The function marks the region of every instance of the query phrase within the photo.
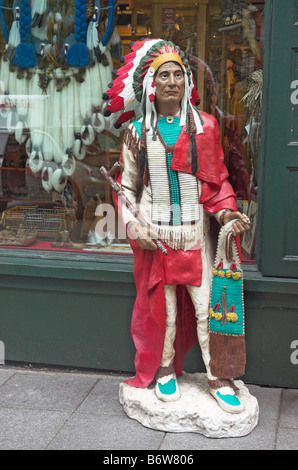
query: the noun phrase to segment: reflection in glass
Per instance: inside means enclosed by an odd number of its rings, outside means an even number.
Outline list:
[[[223,0],[219,2],[212,2],[208,17],[209,33],[207,38],[206,61],[208,65],[206,72],[207,83],[204,108],[216,117],[219,122],[226,165],[230,176],[229,180],[236,194],[238,209],[247,213],[251,219],[251,231],[245,234],[242,239],[242,255],[244,260],[252,260],[255,256],[255,237],[257,216],[258,173],[261,129],[261,112],[263,73],[264,19],[264,2],[259,2],[255,5],[244,1],[232,2],[228,0]]]
[[[96,2],[86,1],[86,38],[87,54],[81,56],[88,61],[74,67],[69,64],[69,50],[76,41],[75,27],[76,17],[72,0],[40,2],[48,5],[49,9],[35,18],[40,27],[30,25],[37,66],[22,69],[13,64],[17,43],[18,13],[7,0],[5,12],[1,11],[10,35],[9,42],[4,30],[0,35],[1,68],[0,73],[0,150],[1,154],[0,199],[1,222],[0,227],[0,246],[14,246],[26,246],[34,249],[49,250],[99,251],[125,253],[130,253],[127,237],[123,235],[116,211],[104,211],[105,204],[113,204],[110,188],[104,180],[99,169],[103,164],[108,170],[119,159],[124,129],[116,129],[108,116],[104,116],[102,93],[113,79],[113,71],[122,65],[121,57],[130,51],[129,44],[134,39],[160,37],[172,41],[185,51],[192,68],[200,96],[200,108],[216,117],[219,123],[225,160],[237,199],[238,208],[249,214],[253,229],[242,238],[242,254],[244,260],[253,260],[255,256],[255,237],[258,197],[258,176],[261,127],[262,77],[264,37],[264,1],[218,0],[163,3],[135,0],[119,2],[115,11],[117,28],[108,32],[110,11],[107,2],[101,2],[101,12],[94,8]],[[106,49],[102,50],[98,46],[109,33]],[[96,232],[97,223],[99,227],[110,226],[105,232]],[[41,134],[41,115],[47,120]],[[56,99],[52,112],[47,105]],[[43,230],[47,223],[54,230]]]

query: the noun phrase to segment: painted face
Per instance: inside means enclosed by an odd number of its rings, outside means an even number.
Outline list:
[[[185,90],[185,85],[184,74],[179,64],[172,62],[167,62],[159,67],[156,74],[155,79],[156,91],[155,98],[157,106],[166,104],[171,105],[180,105],[181,99],[183,98]]]

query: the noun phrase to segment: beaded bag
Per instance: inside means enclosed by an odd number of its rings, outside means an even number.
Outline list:
[[[210,332],[210,348],[211,360],[210,365],[212,374],[221,378],[227,378],[236,377],[244,374],[245,358],[245,335],[243,289],[243,272],[236,244],[231,231],[231,226],[235,221],[233,220],[221,229],[219,234],[216,255],[214,265],[212,272],[212,285],[209,310],[210,318],[209,326]]]

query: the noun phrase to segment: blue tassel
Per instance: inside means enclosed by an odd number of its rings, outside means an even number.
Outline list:
[[[31,8],[29,0],[21,0],[20,5],[20,33],[21,43],[17,47],[14,58],[11,63],[21,68],[35,67],[37,65],[37,61],[35,53],[35,49],[31,41]]]
[[[67,54],[66,61],[70,66],[77,67],[85,67],[89,65],[88,51],[85,43],[81,43],[75,42],[76,43],[72,44]]]
[[[35,49],[32,43],[20,43],[17,48],[15,54],[12,64],[22,68],[34,67],[37,66],[37,61],[35,51]]]

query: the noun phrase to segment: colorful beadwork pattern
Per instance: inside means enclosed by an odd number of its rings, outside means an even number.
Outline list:
[[[222,269],[223,277],[217,275],[213,277],[212,292],[210,304],[210,331],[229,334],[244,334],[243,321],[242,285],[242,273],[239,271],[236,272],[241,275],[235,281],[232,276],[228,277],[227,273],[231,270]],[[223,294],[224,294],[226,301],[226,309],[227,313],[226,316],[224,315]]]

